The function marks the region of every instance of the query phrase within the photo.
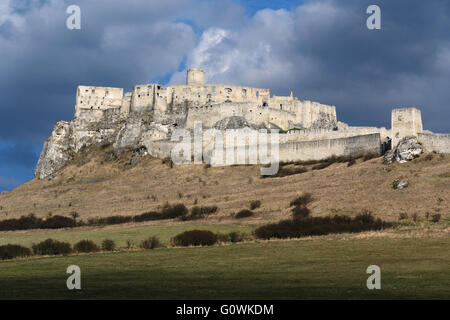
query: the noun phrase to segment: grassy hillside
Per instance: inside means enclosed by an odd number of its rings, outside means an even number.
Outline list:
[[[50,214],[67,216],[76,211],[82,219],[98,216],[123,215],[133,215],[160,208],[166,203],[183,203],[189,208],[195,205],[218,205],[219,213],[209,218],[207,222],[231,224],[234,220],[231,214],[248,207],[252,200],[262,200],[262,205],[253,217],[246,220],[253,224],[277,220],[290,215],[289,202],[302,192],[311,192],[316,200],[311,206],[314,215],[326,215],[338,213],[353,215],[367,208],[376,216],[386,220],[398,220],[400,214],[406,214],[410,217],[415,214],[422,219],[428,214],[440,213],[444,218],[450,216],[450,155],[434,155],[430,158],[425,155],[411,162],[403,164],[384,165],[381,158],[365,161],[359,160],[349,168],[346,163],[336,163],[324,169],[312,170],[313,165],[307,165],[308,172],[283,177],[260,179],[259,166],[240,166],[213,168],[202,165],[190,165],[172,166],[159,160],[148,157],[143,158],[137,166],[129,168],[126,158],[108,162],[101,152],[92,152],[63,169],[58,177],[52,180],[32,180],[7,194],[0,195],[0,220],[32,213],[44,217]],[[396,178],[403,178],[409,181],[409,187],[403,190],[393,190],[392,183]]]
[[[223,246],[184,248],[171,248],[146,251],[86,254],[77,256],[36,258],[1,262],[0,285],[0,299],[29,298],[71,299],[75,298],[136,299],[266,299],[359,298],[378,299],[393,298],[397,299],[412,298],[450,299],[450,293],[450,238],[433,239],[419,239],[380,239],[277,241],[238,244]],[[82,291],[69,291],[66,287],[66,267],[73,264],[79,265],[82,275]],[[366,268],[373,263],[381,267],[381,290],[367,290],[366,285]]]

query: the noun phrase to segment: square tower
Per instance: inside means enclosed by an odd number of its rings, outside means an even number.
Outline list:
[[[422,125],[421,110],[414,108],[400,108],[396,109],[393,109],[391,115],[392,146],[394,147],[397,145],[398,141],[407,136],[417,136],[417,134],[422,132]]]

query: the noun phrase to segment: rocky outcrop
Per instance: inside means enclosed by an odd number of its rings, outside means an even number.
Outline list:
[[[401,190],[407,187],[408,187],[409,183],[408,181],[400,179],[395,179],[393,183],[393,188],[396,190]]]
[[[111,109],[105,110],[83,110],[71,122],[61,121],[57,123],[51,135],[45,142],[35,169],[35,176],[41,179],[52,177],[74,157],[81,150],[92,145],[102,146],[103,145],[112,145],[118,154],[123,150],[138,151],[138,154],[133,154],[133,159],[131,165],[138,163],[137,157],[147,154],[147,147],[151,145],[152,141],[168,139],[173,126],[173,121],[170,121],[165,125],[153,122],[152,117],[150,113],[140,113],[138,112],[128,115],[125,119],[117,110]]]
[[[388,164],[395,162],[404,163],[404,162],[412,160],[420,155],[423,151],[423,147],[418,142],[416,137],[410,136],[411,137],[406,137],[400,140],[396,147],[397,148],[392,149],[385,153],[384,158],[384,162]]]
[[[316,120],[311,124],[310,128],[313,129],[320,129],[337,130],[338,126],[336,120],[329,114],[322,112],[321,112]]]
[[[55,126],[51,135],[44,143],[35,171],[35,176],[42,179],[52,175],[64,166],[70,158],[71,145],[70,141],[71,137],[71,126],[66,121],[59,121]]]
[[[236,129],[241,129],[245,127],[249,127],[249,125],[245,119],[244,117],[236,116],[232,116],[223,119],[214,124],[214,128],[219,130]]]
[[[74,155],[83,148],[94,144],[101,145],[113,143],[116,139],[118,131],[123,121],[119,113],[109,110],[100,111],[96,110],[86,110],[69,122],[61,121],[56,124],[51,135],[45,142],[35,169],[35,176],[41,179],[51,177],[60,169],[66,165],[68,161],[72,159]]]

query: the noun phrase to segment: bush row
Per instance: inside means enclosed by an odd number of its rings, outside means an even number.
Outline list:
[[[106,251],[115,251],[117,247],[114,241],[109,239],[104,239],[100,247],[94,242],[90,240],[82,240],[78,242],[72,247],[70,243],[51,239],[47,239],[36,244],[33,244],[31,249],[18,245],[9,244],[0,246],[0,258],[1,260],[17,258],[18,257],[24,257],[33,255],[67,255],[73,253],[84,253],[97,252],[101,250]],[[157,237],[151,237],[141,242],[140,247],[144,249],[154,249],[160,247],[161,243]]]
[[[85,221],[76,219],[77,215],[73,214],[73,217],[68,217],[57,215],[45,218],[40,218],[32,214],[18,218],[8,219],[0,221],[0,231],[28,230],[29,229],[50,229],[71,228],[79,226],[96,226],[120,224],[134,222],[142,222],[156,220],[161,220],[185,217],[189,212],[184,204],[173,204],[175,205],[165,204],[160,212],[148,212],[133,216],[125,216],[117,215],[106,217],[101,217],[89,218]],[[217,211],[217,207],[194,207],[192,211],[193,215],[197,218],[203,215],[212,213]],[[196,214],[201,213],[200,216]]]
[[[191,215],[184,215],[180,217],[182,221],[183,219],[184,221],[188,220],[194,220],[204,218],[209,215],[217,212],[218,208],[217,206],[204,206],[202,207],[196,206],[191,209],[190,214]]]
[[[101,250],[106,251],[115,251],[117,247],[114,241],[109,239],[103,240],[101,247],[91,240],[82,240],[78,242],[72,247],[70,243],[51,239],[47,239],[36,244],[33,244],[31,249],[19,245],[9,244],[0,246],[0,259],[3,260],[34,255],[67,255],[73,253],[84,253],[97,252]],[[230,232],[226,234],[216,233],[206,230],[190,230],[179,234],[171,239],[172,244],[178,246],[207,246],[215,244],[219,242],[240,242],[249,238],[246,234],[238,232]],[[153,236],[141,241],[139,247],[143,249],[155,249],[163,246],[157,237]],[[127,247],[130,248],[133,246],[129,243]]]
[[[234,231],[226,234],[218,233],[217,234],[207,230],[191,230],[178,234],[177,236],[173,237],[171,241],[173,245],[178,246],[210,246],[220,242],[224,243],[227,242],[232,242],[232,243],[244,241],[244,240],[249,239],[247,235],[243,233]]]
[[[352,233],[373,230],[379,230],[391,227],[391,223],[383,221],[380,219],[375,219],[370,212],[364,212],[352,218],[345,216],[336,215],[332,217],[309,217],[309,213],[304,217],[297,219],[283,220],[277,223],[273,223],[261,226],[255,230],[255,236],[262,239],[279,238],[296,238],[317,235],[324,235],[334,233],[343,233],[348,232]]]
[[[16,219],[16,218],[0,221],[0,231],[20,230],[35,229],[47,229],[68,228],[76,226],[76,221],[72,218],[56,215],[45,219],[39,218],[31,214],[30,215],[21,217]]]

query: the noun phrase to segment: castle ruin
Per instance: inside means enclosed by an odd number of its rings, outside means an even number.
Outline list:
[[[176,129],[183,128],[193,131],[195,123],[200,122],[204,128],[222,131],[229,129],[236,130],[237,134],[242,130],[279,129],[279,161],[318,160],[332,156],[374,154],[382,154],[407,136],[416,136],[427,151],[450,153],[450,134],[435,134],[422,128],[421,111],[415,108],[401,108],[392,110],[391,129],[372,127],[354,127],[338,121],[335,106],[297,99],[292,93],[288,96],[271,95],[270,90],[266,88],[220,84],[206,84],[203,69],[189,69],[187,73],[186,84],[177,84],[166,87],[156,83],[135,85],[132,91],[124,94],[122,88],[81,86],[77,88],[74,119],[70,122],[62,121],[57,123],[51,135],[44,144],[35,172],[36,177],[43,178],[53,175],[70,160],[73,154],[88,146],[95,144],[112,144],[116,150],[140,150],[144,153],[160,158],[169,157],[176,142],[172,141],[172,134]],[[207,150],[212,141],[202,141]],[[243,148],[250,147],[248,142],[244,142]],[[235,148],[229,142],[226,147]]]

